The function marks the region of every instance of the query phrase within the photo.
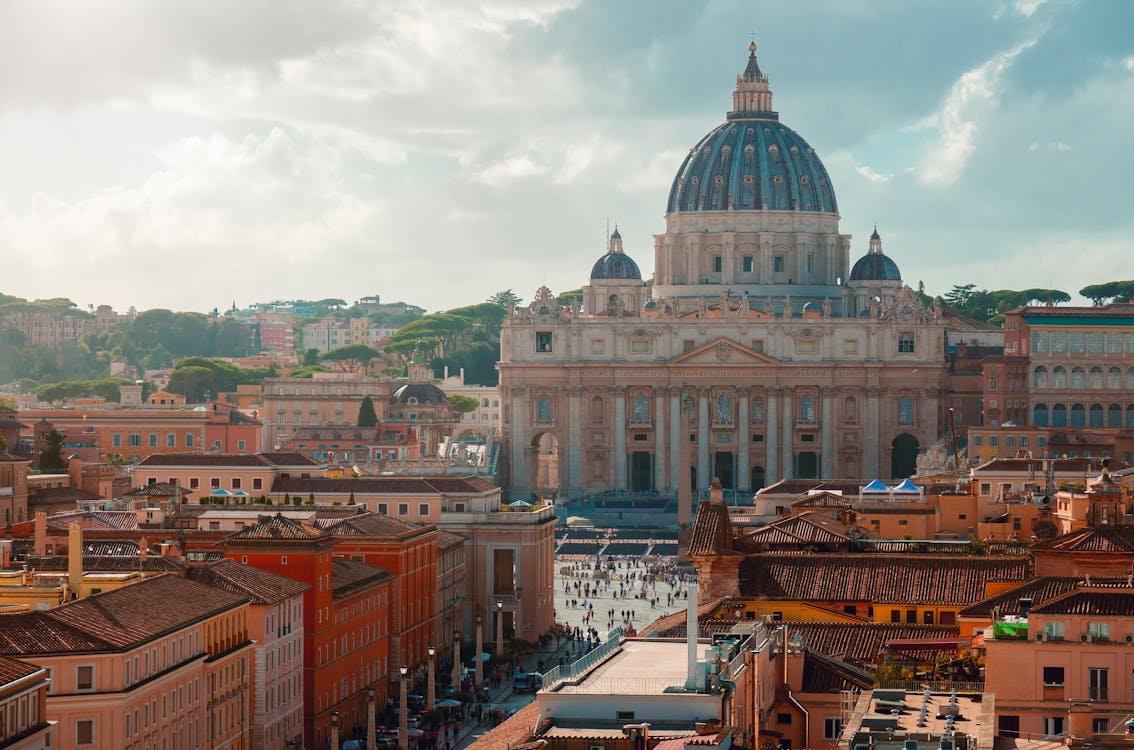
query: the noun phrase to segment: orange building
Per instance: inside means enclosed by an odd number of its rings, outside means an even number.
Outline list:
[[[133,481],[138,484],[168,483],[192,492],[191,500],[197,502],[211,494],[213,490],[224,490],[223,496],[241,493],[254,497],[268,493],[277,478],[290,476],[301,477],[323,476],[325,469],[313,460],[296,453],[216,454],[176,453],[149,455],[132,469]]]
[[[0,617],[0,654],[17,657],[47,670],[50,681],[45,716],[56,723],[52,745],[61,748],[107,748],[141,750],[145,747],[251,749],[249,699],[253,691],[252,646],[247,629],[248,605],[243,597],[168,574],[47,610]]]
[[[0,506],[3,510],[3,517],[5,525],[22,522],[27,519],[28,491],[28,477],[29,459],[4,451],[0,451]]]
[[[385,702],[389,664],[390,573],[358,561],[333,559],[334,538],[324,531],[275,514],[227,537],[224,554],[230,559],[309,584],[303,596],[304,708],[304,748],[328,750],[332,712],[338,712],[340,725],[348,734],[352,728],[365,727],[367,690],[375,690],[379,703]]]
[[[368,514],[344,519],[328,527],[327,531],[335,538],[335,552],[385,569],[393,576],[391,584],[392,605],[390,615],[390,679],[396,678],[397,666],[404,665],[414,668],[427,662],[429,645],[446,647],[453,633],[440,633],[434,630],[439,578],[437,567],[438,533],[435,526],[411,524],[380,514]]]
[[[46,697],[48,685],[47,671],[37,665],[0,656],[0,717],[5,717],[0,722],[0,746],[6,750],[41,750],[52,746],[50,734],[55,724],[47,719]]]

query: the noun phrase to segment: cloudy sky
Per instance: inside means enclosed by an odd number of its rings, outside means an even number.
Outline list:
[[[417,0],[204,0],[0,0],[0,292],[31,298],[67,296],[80,303],[201,310],[273,299],[380,296],[438,309],[477,302],[506,287],[528,299],[542,282],[557,291],[579,287],[603,249],[607,222],[620,224],[627,250],[650,274],[653,234],[662,231],[667,188],[687,149],[722,120],[753,29],[782,119],[811,143],[832,175],[853,257],[864,252],[873,221],[911,286],[921,280],[935,294],[964,281],[993,289],[1055,286],[1070,292],[1108,278],[1134,279],[1134,34],[1134,4],[1120,0],[805,1]]]

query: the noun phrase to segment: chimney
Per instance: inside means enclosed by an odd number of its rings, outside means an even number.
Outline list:
[[[1093,705],[1088,701],[1072,701],[1069,708],[1068,737],[1071,741],[1089,739],[1092,734]]]
[[[70,479],[71,487],[77,489],[83,489],[83,476],[82,469],[83,463],[82,459],[77,456],[71,456],[68,460],[68,472]]]
[[[37,511],[35,517],[34,555],[41,556],[46,554],[47,530],[47,513],[44,511]]]
[[[83,591],[82,587],[83,567],[83,535],[82,526],[77,523],[70,523],[68,531],[68,584],[73,598],[81,598]]]
[[[687,585],[688,600],[687,605],[687,679],[685,685],[686,689],[693,690],[699,688],[697,671],[698,653],[698,585],[696,580],[691,580]]]
[[[5,570],[11,564],[11,554],[12,540],[0,540],[0,564]]]
[[[144,537],[142,537],[139,542],[139,561],[143,566],[148,555],[148,540]]]

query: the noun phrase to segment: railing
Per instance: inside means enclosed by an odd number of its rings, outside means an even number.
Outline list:
[[[620,647],[623,633],[621,627],[616,627],[607,633],[607,640],[599,646],[572,663],[554,667],[543,676],[544,689],[551,689],[559,683],[578,678]]]
[[[683,672],[670,675],[634,676],[611,676],[586,680],[586,692],[607,695],[646,695],[661,694],[669,687],[684,687],[686,680],[686,676]],[[563,692],[572,692],[571,687],[564,687]]]
[[[911,693],[922,692],[927,688],[933,693],[983,693],[985,688],[985,682],[951,681],[924,681],[880,680],[878,687],[884,689],[901,689]]]

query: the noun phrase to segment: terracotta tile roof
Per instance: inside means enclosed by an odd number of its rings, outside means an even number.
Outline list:
[[[52,610],[0,617],[0,654],[17,655],[114,651],[129,649],[212,616],[231,610],[243,604],[247,598],[173,575],[163,575],[80,600],[66,603]]]
[[[439,550],[446,550],[456,546],[462,545],[468,540],[462,535],[451,532],[442,529],[438,531],[438,538],[437,545]]]
[[[228,536],[228,540],[237,541],[258,540],[281,541],[303,541],[323,539],[328,537],[327,533],[313,526],[291,519],[278,512],[273,515],[262,515],[257,522]]]
[[[138,528],[136,514],[132,511],[80,511],[76,510],[52,515],[48,517],[47,524],[49,529],[60,531],[67,531],[71,523],[78,523],[86,530],[133,530]]]
[[[1045,576],[1034,579],[1000,594],[981,600],[961,610],[960,615],[981,617],[990,616],[995,607],[1001,615],[1019,615],[1019,598],[1031,598],[1033,602],[1032,609],[1044,603],[1075,589],[1080,579],[1073,577],[1063,577]],[[1115,579],[1125,585],[1125,579]]]
[[[53,487],[51,488],[42,488],[29,493],[28,500],[29,506],[38,505],[61,505],[65,504],[76,506],[80,502],[94,502],[102,499],[99,494],[78,488],[68,487]]]
[[[354,560],[342,558],[333,558],[332,563],[332,590],[333,598],[344,598],[355,594],[392,577],[390,573],[382,568]]]
[[[30,462],[29,458],[14,455],[6,451],[0,451],[0,463],[7,462]]]
[[[122,494],[123,497],[147,497],[178,498],[192,494],[191,491],[169,483],[163,482],[157,482],[138,486]]]
[[[335,427],[327,427],[313,426],[311,427],[298,427],[294,429],[288,442],[293,443],[298,440],[317,440],[322,439],[345,440],[368,441],[374,438],[374,428],[361,429],[349,426]]]
[[[728,507],[722,503],[709,500],[701,502],[698,507],[690,539],[688,552],[689,556],[727,554],[733,552],[733,532]]]
[[[183,570],[186,566],[182,561],[156,554],[148,554],[144,561],[136,551],[134,555],[83,555],[83,572],[175,572]],[[25,561],[29,571],[40,572],[56,572],[67,571],[69,559],[66,555],[52,556],[41,556],[29,555]]]
[[[0,687],[5,686],[11,683],[43,671],[43,668],[37,665],[6,657],[0,657]]]
[[[421,477],[381,476],[383,477],[321,478],[278,477],[273,481],[272,492],[297,494],[320,493],[414,494],[434,495],[441,494],[478,494],[498,490],[495,485],[476,477]]]
[[[1123,589],[1085,590],[1081,588],[1053,599],[1031,610],[1035,614],[1106,616],[1116,616],[1129,617],[1134,611],[1134,588],[1127,586]]]
[[[894,640],[911,639],[958,639],[960,635],[958,626],[896,624],[892,623],[845,623],[787,622],[789,640],[798,637],[809,650],[856,666],[872,668],[879,663],[879,658],[886,643]]]
[[[1134,552],[1134,526],[1126,525],[1107,525],[1087,527],[1032,545],[1034,550],[1042,550],[1086,552],[1127,553]]]
[[[873,676],[867,671],[809,648],[805,650],[802,681],[802,693],[835,693],[850,689],[866,690],[874,686]]]
[[[338,520],[329,525],[324,527],[327,532],[335,536],[360,536],[384,539],[398,539],[427,534],[434,530],[434,526],[407,522],[379,513],[368,513]]]
[[[802,553],[748,555],[741,563],[739,571],[739,588],[743,596],[773,599],[821,602],[924,603],[942,606],[967,606],[985,597],[986,583],[990,581],[1025,581],[1029,575],[1029,564],[1027,558],[878,554],[831,555]]]
[[[1036,472],[1037,476],[1042,477],[1044,470],[1044,460],[1036,459],[994,458],[972,469],[974,476],[984,473],[1009,472],[1017,473],[1022,472]],[[1070,473],[1081,474],[1093,472],[1097,473],[1101,465],[1100,460],[1083,457],[1052,459],[1053,469],[1056,474],[1065,474]],[[1096,474],[1092,474],[1089,479],[1094,479]]]
[[[537,729],[536,723],[540,718],[538,701],[532,701],[499,725],[477,739],[465,750],[510,750],[517,745],[528,741]]]
[[[257,454],[217,454],[181,453],[151,454],[136,465],[140,467],[173,467],[196,466],[237,467],[302,466],[321,466],[318,462],[299,453],[287,452],[268,452]]]
[[[254,604],[276,604],[298,595],[310,588],[308,584],[278,575],[268,571],[242,564],[233,560],[226,559],[204,565],[190,567],[185,574],[189,579],[245,596]]]
[[[843,523],[822,512],[810,511],[799,515],[778,520],[765,527],[759,528],[745,534],[745,541],[754,544],[781,545],[805,545],[810,544],[847,545],[853,537],[851,535],[860,531],[857,527]]]
[[[852,503],[851,498],[831,492],[823,491],[810,494],[792,503],[791,506],[793,510],[810,508],[817,509],[843,509],[852,507]]]

